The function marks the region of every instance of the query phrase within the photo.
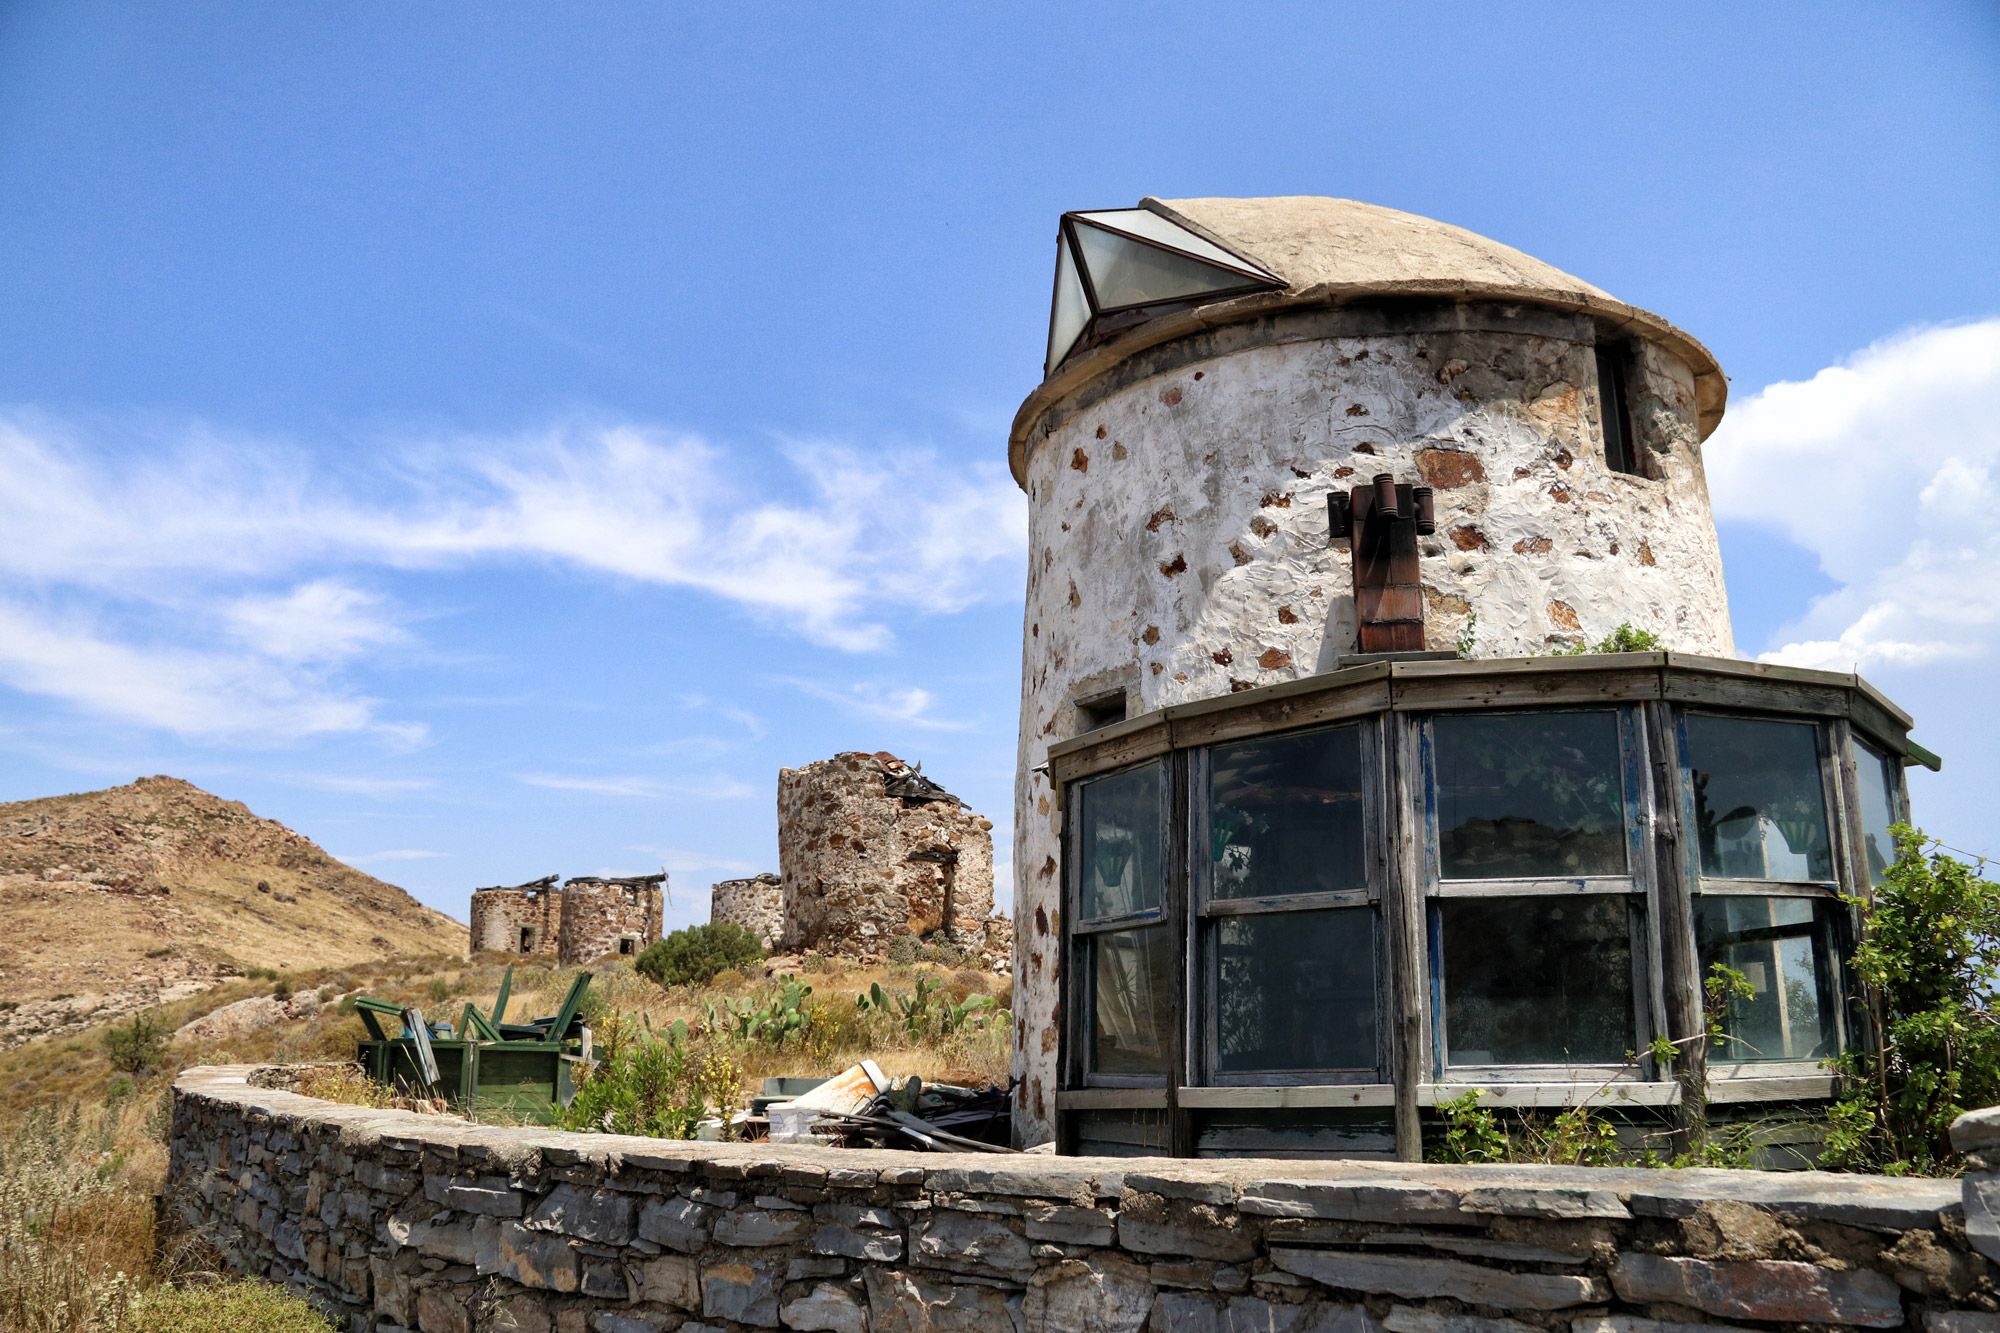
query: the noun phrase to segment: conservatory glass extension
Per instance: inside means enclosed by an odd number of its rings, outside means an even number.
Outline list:
[[[1721,1047],[1681,1046],[1706,1062],[1710,1103],[1809,1102],[1833,1091],[1825,1061],[1862,1039],[1844,971],[1853,918],[1840,896],[1867,894],[1894,857],[1888,826],[1905,817],[1903,764],[1935,759],[1908,742],[1909,718],[1856,676],[1659,653],[1499,662],[1386,661],[1147,714],[1052,747],[1051,774],[1064,790],[1062,1086],[1057,1099],[1064,1152],[1417,1156],[1426,1108],[1479,1088],[1491,1106],[1562,1107],[1586,1099],[1668,1116],[1684,1089],[1645,1052],[1657,1035],[1679,1040],[1701,1030],[1703,977],[1735,974]]]

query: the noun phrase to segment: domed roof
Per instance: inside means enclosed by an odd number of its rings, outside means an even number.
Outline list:
[[[1378,297],[1423,297],[1451,301],[1515,301],[1589,314],[1663,346],[1687,362],[1695,376],[1700,436],[1705,438],[1722,419],[1727,383],[1714,357],[1700,342],[1667,321],[1525,253],[1457,226],[1360,201],[1310,196],[1261,198],[1142,199],[1140,206],[1283,281],[1282,287],[1230,295],[1146,320],[1060,362],[1017,413],[1010,452],[1017,477],[1021,475],[1026,429],[1042,410],[1137,352],[1209,328],[1250,320],[1289,307],[1348,303]]]

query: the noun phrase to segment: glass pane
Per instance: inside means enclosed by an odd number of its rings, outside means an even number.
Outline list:
[[[1085,920],[1109,918],[1160,907],[1162,900],[1161,831],[1161,766],[1158,762],[1084,784],[1080,794],[1081,850],[1080,917]]]
[[[1219,1070],[1226,1072],[1251,1071],[1363,1069],[1376,1066],[1374,910],[1367,907],[1324,911],[1272,913],[1222,918],[1217,925]]]
[[[1213,747],[1209,752],[1209,840],[1213,869],[1211,893],[1217,898],[1260,897],[1364,888],[1365,870],[1362,831],[1360,727],[1350,726],[1300,735]]]
[[[1249,281],[1243,274],[1187,256],[1167,251],[1078,222],[1074,229],[1097,301],[1098,312],[1246,286]]]
[[[1612,711],[1520,714],[1440,714],[1433,719],[1441,872],[1446,879],[1557,877],[1621,874],[1628,868],[1617,719]]]
[[[1066,240],[1059,234],[1055,284],[1045,373],[1051,373],[1067,354],[1083,330],[1090,316],[1084,292]]]
[[[1866,745],[1857,743],[1855,749],[1862,820],[1862,844],[1871,884],[1877,887],[1883,885],[1886,869],[1896,859],[1896,847],[1889,831],[1891,825],[1899,821],[1899,765]]]
[[[1450,1065],[1621,1063],[1635,1044],[1629,906],[1623,894],[1447,900],[1440,903],[1446,1034]]]
[[[1152,240],[1222,266],[1242,269],[1247,276],[1267,276],[1241,258],[1147,209],[1096,211],[1081,213],[1077,217],[1101,222],[1107,227]]]
[[[1691,715],[1685,721],[1696,806],[1697,833],[1703,874],[1736,878],[1831,881],[1833,874],[1815,724]]]
[[[1752,999],[1733,998],[1722,1024],[1726,1041],[1709,1052],[1711,1061],[1817,1060],[1836,1053],[1832,972],[1828,963],[1826,905],[1810,899],[1724,896],[1697,896],[1694,905],[1699,958],[1705,980],[1711,964],[1719,963],[1740,972],[1755,993]]]
[[[1164,925],[1135,930],[1108,932],[1087,937],[1092,956],[1093,1010],[1091,1068],[1097,1073],[1121,1075],[1164,1075],[1167,1071],[1166,1035],[1170,1025],[1168,977],[1171,965],[1170,939]]]

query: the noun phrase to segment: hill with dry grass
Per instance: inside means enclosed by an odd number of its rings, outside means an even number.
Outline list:
[[[459,955],[465,949],[466,928],[397,887],[348,867],[296,832],[174,777],[158,776],[100,791],[0,804],[0,900],[7,928],[0,931],[0,1048],[99,1024],[126,1013],[190,996],[249,970],[337,967],[395,955]]]

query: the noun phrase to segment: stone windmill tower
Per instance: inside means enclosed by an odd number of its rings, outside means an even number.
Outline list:
[[[1350,955],[1368,958],[1378,1035],[1348,1073],[1300,1075],[1274,1054],[1264,1084],[1353,1083],[1394,1104],[1398,1150],[1411,1150],[1420,1085],[1442,1086],[1454,1058],[1430,951],[1452,917],[1430,900],[1456,892],[1435,802],[1451,795],[1432,750],[1433,715],[1478,705],[1619,701],[1575,726],[1605,728],[1628,789],[1613,819],[1635,839],[1603,891],[1659,896],[1647,838],[1673,824],[1675,857],[1716,830],[1667,790],[1686,761],[1666,753],[1687,726],[1672,672],[1701,661],[1704,682],[1727,678],[1735,650],[1700,446],[1722,417],[1726,379],[1707,348],[1663,319],[1507,246],[1443,223],[1350,200],[1303,198],[1144,200],[1138,206],[1062,217],[1044,379],[1020,407],[1009,440],[1010,468],[1031,501],[1015,832],[1018,1122],[1030,1140],[1058,1131],[1066,1106],[1085,1141],[1194,1152],[1230,1073],[1228,1017],[1299,1002],[1304,993],[1231,999],[1229,939],[1217,876],[1252,864],[1212,778],[1233,760],[1206,742],[1352,717],[1355,772],[1325,787],[1316,810],[1348,810],[1359,868],[1345,888]],[[1674,905],[1652,903],[1626,943],[1649,959],[1637,1024],[1671,1028],[1696,962],[1692,931],[1711,866],[1681,875]],[[1623,624],[1653,635],[1663,653],[1626,656],[1621,672],[1647,662],[1652,684],[1548,675],[1557,662],[1608,667],[1603,657],[1531,659],[1593,644]],[[1863,781],[1821,792],[1838,864],[1813,862],[1823,887],[1855,878]],[[1087,778],[1150,784],[1115,837],[1086,818]],[[1908,719],[1883,702],[1870,719],[1881,754],[1904,756]],[[1800,722],[1805,750],[1853,765],[1852,740]],[[1854,677],[1826,677],[1825,714],[1858,715]],[[1407,681],[1433,682],[1434,710],[1418,712]],[[1151,1052],[1122,1074],[1110,1047]],[[1275,842],[1258,853],[1257,875],[1285,860]]]

